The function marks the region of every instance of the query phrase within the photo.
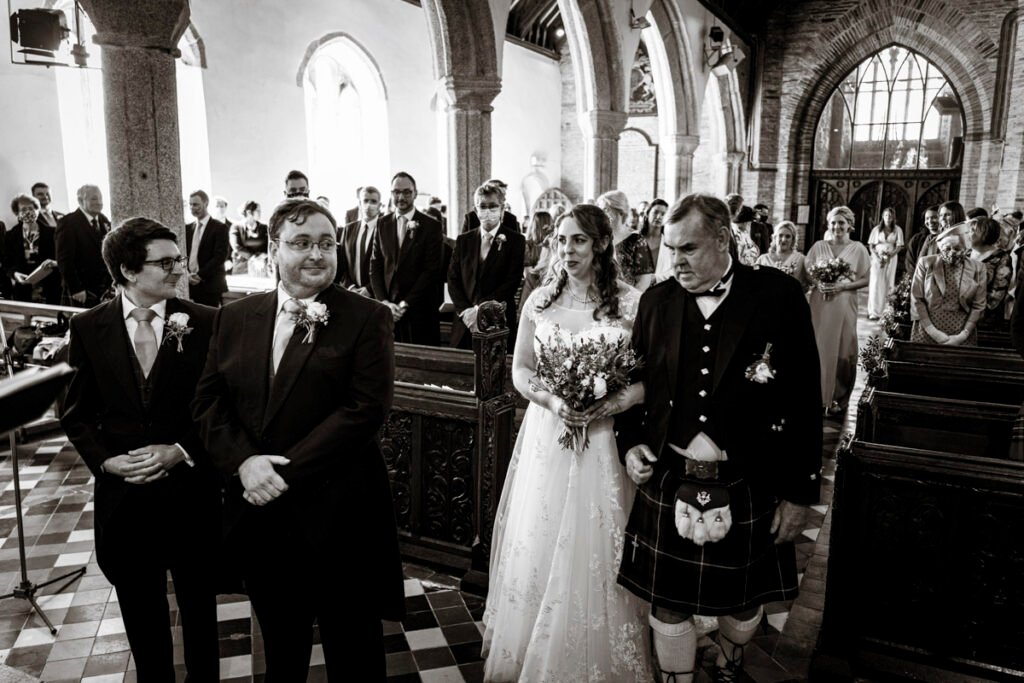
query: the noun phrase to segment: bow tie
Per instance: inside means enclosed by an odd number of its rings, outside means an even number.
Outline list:
[[[714,287],[706,291],[692,294],[693,297],[712,297],[717,298],[723,296],[727,291],[725,286],[732,277],[734,270],[734,264],[730,268]]]

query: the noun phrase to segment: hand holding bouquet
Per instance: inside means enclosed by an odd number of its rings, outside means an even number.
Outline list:
[[[834,285],[844,278],[848,281],[852,281],[852,269],[849,263],[839,257],[835,257],[827,260],[823,260],[809,266],[808,271],[809,276],[818,283],[818,287],[824,296],[826,301],[830,299],[835,290]]]
[[[530,386],[535,390],[546,390],[562,400],[570,410],[583,412],[603,399],[630,385],[630,373],[640,365],[626,335],[611,335],[597,331],[573,335],[556,327],[546,342],[538,337],[539,349],[536,375]],[[589,445],[587,426],[571,426],[565,425],[558,441],[563,448],[579,453]]]
[[[874,251],[875,256],[879,262],[884,267],[889,262],[895,253],[892,245],[887,242],[876,244]]]

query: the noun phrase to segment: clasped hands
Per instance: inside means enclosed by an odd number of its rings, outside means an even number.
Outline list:
[[[384,303],[391,311],[395,322],[399,321],[408,309],[408,304],[404,301],[398,304],[393,303],[389,301],[385,301]]]
[[[967,339],[970,333],[963,331],[953,335],[949,335],[932,326],[925,328],[925,331],[937,344],[957,346],[962,345]]]
[[[127,483],[140,485],[149,483],[167,476],[169,469],[186,458],[184,453],[177,445],[157,444],[132,450],[127,453],[112,457],[103,462],[103,468],[107,472],[123,478]]]
[[[244,488],[243,499],[250,504],[257,506],[263,506],[280,497],[289,487],[281,475],[276,472],[275,466],[283,466],[290,463],[289,459],[279,455],[253,455],[246,459],[239,468],[238,475]]]

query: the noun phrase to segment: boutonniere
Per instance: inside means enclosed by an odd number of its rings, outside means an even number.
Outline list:
[[[329,319],[329,312],[325,304],[318,302],[312,302],[304,307],[301,312],[297,314],[295,324],[305,329],[306,333],[302,341],[304,343],[312,343],[315,339],[316,331],[326,325]]]
[[[411,239],[415,239],[415,233],[419,226],[418,222],[414,220],[409,220],[406,225],[407,236]]]
[[[752,381],[762,384],[766,384],[770,380],[775,378],[776,372],[772,366],[770,353],[773,344],[768,343],[764,351],[758,359],[748,366],[745,372],[746,379]]]
[[[163,344],[172,339],[177,341],[177,352],[180,353],[184,350],[182,345],[184,336],[191,332],[193,328],[188,326],[190,318],[188,314],[179,312],[171,315],[165,324],[164,333],[164,339]]]
[[[497,250],[499,254],[504,244],[507,240],[507,235],[500,233],[495,237],[497,244]]]

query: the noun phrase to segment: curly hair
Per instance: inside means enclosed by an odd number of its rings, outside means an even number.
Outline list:
[[[612,229],[608,218],[600,208],[591,204],[579,204],[558,218],[556,225],[556,232],[565,220],[571,218],[575,220],[577,225],[593,242],[593,259],[591,265],[593,276],[593,284],[598,288],[599,304],[593,315],[595,320],[600,320],[602,315],[609,319],[621,318],[618,285],[619,269],[614,257],[614,248],[612,242]],[[550,295],[540,303],[538,310],[545,310],[560,296],[566,285],[569,276],[562,263],[558,262],[555,266],[555,271]]]

